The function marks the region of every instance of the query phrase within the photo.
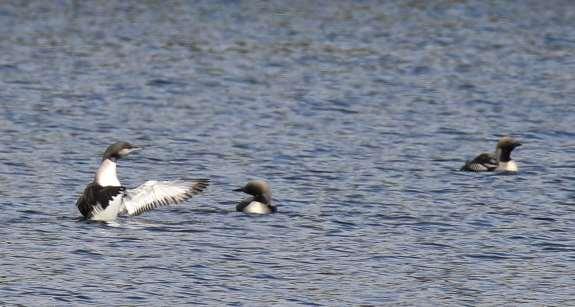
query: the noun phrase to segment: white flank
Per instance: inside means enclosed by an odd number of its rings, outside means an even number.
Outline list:
[[[116,168],[116,163],[109,159],[105,159],[101,164],[96,173],[96,183],[102,186],[121,186],[121,185],[117,177]]]
[[[102,221],[106,221],[115,220],[120,213],[124,210],[123,201],[124,194],[121,193],[116,196],[110,201],[108,206],[103,211],[100,204],[94,207],[93,211],[92,220]]]

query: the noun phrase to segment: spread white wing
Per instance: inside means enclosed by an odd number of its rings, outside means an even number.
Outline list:
[[[126,195],[124,199],[124,205],[127,212],[130,216],[138,215],[158,207],[171,205],[180,203],[203,191],[209,184],[209,179],[197,179],[199,180],[181,181],[148,181],[136,188],[132,189],[126,191]]]

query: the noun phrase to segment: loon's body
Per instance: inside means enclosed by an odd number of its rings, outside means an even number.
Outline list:
[[[518,172],[518,167],[515,161],[511,159],[511,153],[515,147],[523,145],[519,142],[508,136],[501,138],[497,144],[495,153],[482,153],[473,159],[466,162],[464,166],[459,170],[466,171],[480,172],[491,171]]]
[[[104,154],[101,164],[96,173],[95,180],[86,187],[76,204],[83,216],[88,219],[106,221],[115,219],[118,215],[126,213],[131,216],[140,214],[151,210],[157,207],[180,203],[203,191],[209,184],[209,179],[202,179],[186,181],[148,181],[136,188],[129,189],[121,185],[116,173],[117,161],[140,147],[124,142],[119,142],[109,146]]]
[[[236,210],[242,212],[246,213],[259,214],[266,214],[273,213],[277,212],[277,207],[272,204],[271,195],[271,191],[269,185],[264,181],[257,180],[259,181],[250,181],[243,187],[233,191],[242,192],[252,195],[253,196],[242,201],[236,206]]]
[[[476,172],[489,171],[493,171],[498,167],[497,161],[494,155],[490,153],[482,153],[471,160],[467,161],[461,169],[463,171],[472,171]]]

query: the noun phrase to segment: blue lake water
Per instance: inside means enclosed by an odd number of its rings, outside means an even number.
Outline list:
[[[3,1],[0,15],[0,305],[54,306],[109,305],[159,306],[192,305],[280,306],[428,305],[575,305],[575,183],[575,4],[570,1],[159,1]],[[120,162],[119,175],[123,184],[132,188],[150,179],[209,178],[213,181],[207,192],[179,206],[166,208],[107,224],[84,222],[74,204],[85,185],[91,181],[106,145],[124,139],[146,148]],[[458,172],[464,161],[483,151],[493,151],[499,137],[508,133],[525,143],[513,153],[521,171],[515,175]],[[233,210],[243,196],[231,191],[252,179],[265,179],[271,184],[278,214],[252,217]]]

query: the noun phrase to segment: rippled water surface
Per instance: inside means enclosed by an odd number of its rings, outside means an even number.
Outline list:
[[[0,11],[0,305],[64,306],[69,305],[243,305],[248,306],[349,305],[574,305],[575,217],[575,3],[568,1],[119,1],[64,1],[3,1]],[[213,181],[207,192],[179,206],[166,208],[107,224],[83,222],[74,204],[85,185],[91,181],[105,147],[118,139],[146,146],[144,150],[120,162],[119,176],[126,186],[134,187],[148,179],[209,178]],[[498,137],[510,133],[525,143],[512,154],[522,168],[517,175],[459,173],[462,162],[480,152],[493,150]],[[250,217],[233,210],[241,196],[231,190],[256,177],[270,182],[279,214]]]

